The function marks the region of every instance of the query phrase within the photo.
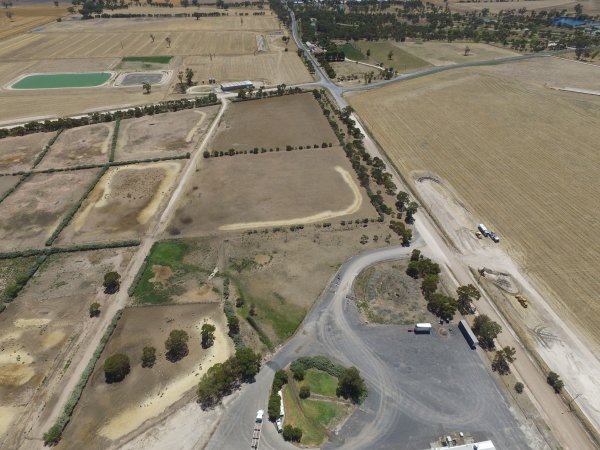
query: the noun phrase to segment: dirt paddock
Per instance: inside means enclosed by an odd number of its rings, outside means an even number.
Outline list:
[[[273,148],[279,147],[283,151],[287,145],[296,146],[302,146],[326,143],[336,143],[337,139],[319,105],[312,95],[308,93],[269,98],[232,104],[226,111],[219,127],[217,136],[209,147],[210,150],[225,151],[231,148],[238,150],[250,150],[256,147]]]
[[[34,161],[37,154],[39,154],[54,134],[55,133],[35,133],[25,136],[12,137],[0,139],[0,172],[5,173],[12,173],[20,171],[28,171]]]
[[[97,301],[101,304],[101,310],[107,305],[108,297],[102,293],[102,278],[105,271],[115,270],[122,272],[129,261],[133,252],[128,249],[94,251],[50,256],[21,293],[0,316],[0,396],[2,400],[2,410],[0,414],[0,447],[4,448],[2,433],[3,429],[15,434],[22,432],[18,419],[20,413],[35,414],[41,413],[43,403],[49,401],[46,391],[37,391],[45,378],[55,373],[60,377],[68,374],[68,359],[78,337],[83,330],[94,325],[94,319],[89,317],[88,310],[90,302]]]
[[[176,213],[169,227],[169,232],[186,236],[192,236],[221,229],[228,230],[281,226],[353,218],[375,217],[376,213],[363,189],[359,185],[352,168],[343,151],[338,146],[333,148],[274,152],[255,155],[242,155],[205,159],[199,171],[190,179]]]
[[[114,123],[107,123],[87,126],[66,130],[62,132],[42,161],[36,169],[45,169],[74,166],[88,164],[102,164],[108,162],[108,153],[114,127]]]
[[[121,120],[115,155],[115,160],[129,160],[180,155],[193,151],[196,145],[207,130],[218,111],[218,106],[198,108],[132,119]]]
[[[141,426],[145,421],[157,419],[174,403],[188,393],[191,395],[202,374],[211,366],[228,358],[234,352],[232,342],[226,333],[226,324],[221,304],[215,303],[141,307],[126,309],[86,388],[58,448],[80,448],[80,442],[86,442],[87,448],[105,448],[111,443],[118,445],[119,440]],[[131,362],[131,371],[123,382],[111,384],[105,384],[102,362],[110,355],[118,352],[127,353]],[[181,329],[187,332],[190,338],[188,344],[189,354],[174,364],[165,358],[165,340],[173,329]],[[200,331],[201,327],[206,321],[217,326],[214,346],[202,350]],[[155,346],[157,361],[153,368],[141,368],[142,350],[144,346]]]
[[[79,200],[94,177],[100,169],[90,169],[58,173],[46,173],[33,175],[5,200],[0,205],[0,217],[4,217],[0,224],[0,249],[5,250],[43,247],[46,240],[62,219],[71,206]]]
[[[171,192],[182,166],[181,161],[165,161],[159,163],[112,167],[101,179],[81,207],[69,225],[63,232],[58,242],[67,244],[103,240],[113,240],[139,238],[152,222],[153,218]]]

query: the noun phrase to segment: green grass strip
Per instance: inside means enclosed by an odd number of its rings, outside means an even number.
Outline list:
[[[33,170],[42,160],[63,131],[65,129],[59,129],[57,133],[54,135],[43,149],[36,157],[32,165],[31,169]]]
[[[174,56],[131,56],[129,57],[123,57],[121,62],[138,62],[151,63],[164,64],[168,64],[173,57]]]
[[[87,189],[83,195],[80,199],[69,211],[48,239],[45,244],[47,246],[51,246],[56,239],[62,231],[68,224],[77,211],[78,211],[82,204],[95,187],[96,185],[109,168],[109,165],[105,165],[94,179],[89,185]]]
[[[116,120],[111,143],[111,147],[109,159],[109,162],[113,162],[115,154],[118,137],[119,130],[121,118],[119,116]]]

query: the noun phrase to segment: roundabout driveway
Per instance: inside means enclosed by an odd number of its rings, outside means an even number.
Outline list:
[[[322,354],[333,358],[346,366],[357,366],[368,384],[369,396],[331,440],[325,448],[372,449],[426,449],[434,439],[449,433],[461,431],[473,434],[476,439],[492,439],[499,448],[546,448],[532,436],[525,436],[526,420],[516,416],[494,382],[478,353],[470,349],[456,327],[446,325],[442,334],[437,325],[431,335],[415,335],[407,331],[408,326],[366,326],[360,322],[353,301],[348,298],[355,278],[365,268],[378,262],[407,258],[412,248],[392,247],[366,252],[350,259],[341,267],[292,339],[279,350],[260,372],[255,382],[248,385],[227,402],[219,425],[206,448],[249,448],[256,410],[266,408],[274,372],[301,356]],[[271,423],[264,422],[260,445],[261,449],[298,448],[284,442]]]

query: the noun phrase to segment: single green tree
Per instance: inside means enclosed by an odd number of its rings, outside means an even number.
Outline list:
[[[469,284],[465,286],[459,286],[457,289],[458,308],[461,312],[463,314],[469,313],[473,310],[472,303],[475,300],[480,300],[481,294],[473,284]]]
[[[142,361],[142,367],[146,368],[150,368],[153,367],[156,361],[156,347],[146,346],[143,348]]]
[[[151,84],[147,82],[143,82],[142,87],[144,95],[145,94],[150,94],[151,90]]]
[[[245,347],[236,351],[235,357],[237,369],[240,377],[243,381],[252,380],[259,371],[261,364],[261,358],[260,354],[256,353],[251,349],[247,347]]]
[[[302,432],[301,428],[293,427],[289,424],[284,426],[282,434],[285,441],[296,442],[300,442],[300,441],[302,437]]]
[[[89,313],[90,317],[96,317],[100,315],[100,304],[96,302],[93,302],[89,307]]]
[[[498,351],[497,351],[492,363],[492,369],[502,375],[510,374],[511,370],[509,364],[515,361],[515,356],[514,356],[516,352],[514,348],[508,346]]]
[[[359,370],[353,366],[344,370],[338,380],[338,386],[336,390],[336,394],[338,397],[342,397],[346,399],[350,399],[355,403],[361,402],[367,394],[367,388],[365,383],[360,374]]]
[[[500,325],[493,321],[487,316],[487,315],[483,314],[476,317],[474,321],[472,329],[475,335],[478,336],[480,345],[485,349],[494,349],[494,340],[498,335],[502,329]]]
[[[305,385],[304,385],[300,387],[299,392],[299,396],[301,399],[305,399],[309,397],[310,397],[311,394],[309,386]]]
[[[547,376],[547,383],[551,386],[552,386],[554,390],[558,395],[564,386],[564,382],[560,379],[560,376],[556,373],[552,371],[551,370]]]
[[[228,317],[228,320],[229,336],[233,336],[239,333],[240,331],[240,325],[239,320],[237,316],[231,315],[233,316]]]
[[[187,343],[189,339],[188,333],[183,330],[172,330],[168,338],[165,342],[165,347],[167,351],[166,356],[169,361],[174,362],[178,361],[187,355],[189,351]]]
[[[214,332],[216,331],[216,327],[214,325],[206,323],[207,324],[203,324],[201,331],[201,344],[204,349],[211,347],[213,344],[215,339]]]
[[[103,286],[105,289],[105,293],[112,294],[118,291],[120,287],[120,274],[114,271],[110,271],[112,272],[108,272],[104,275]]]
[[[193,70],[190,68],[186,68],[185,71],[185,76],[188,87],[193,85],[193,81],[192,81],[194,74]]]
[[[438,285],[439,279],[438,275],[430,274],[432,275],[426,275],[423,280],[421,286],[421,290],[425,298],[428,299],[436,292]]]
[[[110,383],[119,382],[123,380],[130,371],[130,362],[129,358],[126,354],[122,353],[117,353],[105,359],[104,365],[105,379],[106,383]]]

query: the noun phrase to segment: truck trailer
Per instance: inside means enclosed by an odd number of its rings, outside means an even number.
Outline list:
[[[461,331],[467,342],[472,349],[476,349],[477,342],[478,342],[476,337],[467,322],[463,319],[459,321],[459,328]]]
[[[429,323],[417,323],[414,328],[414,333],[417,334],[430,334],[432,329],[432,325]]]
[[[488,237],[490,234],[489,230],[487,228],[484,224],[479,224],[478,227],[479,231],[484,235],[482,236]]]

